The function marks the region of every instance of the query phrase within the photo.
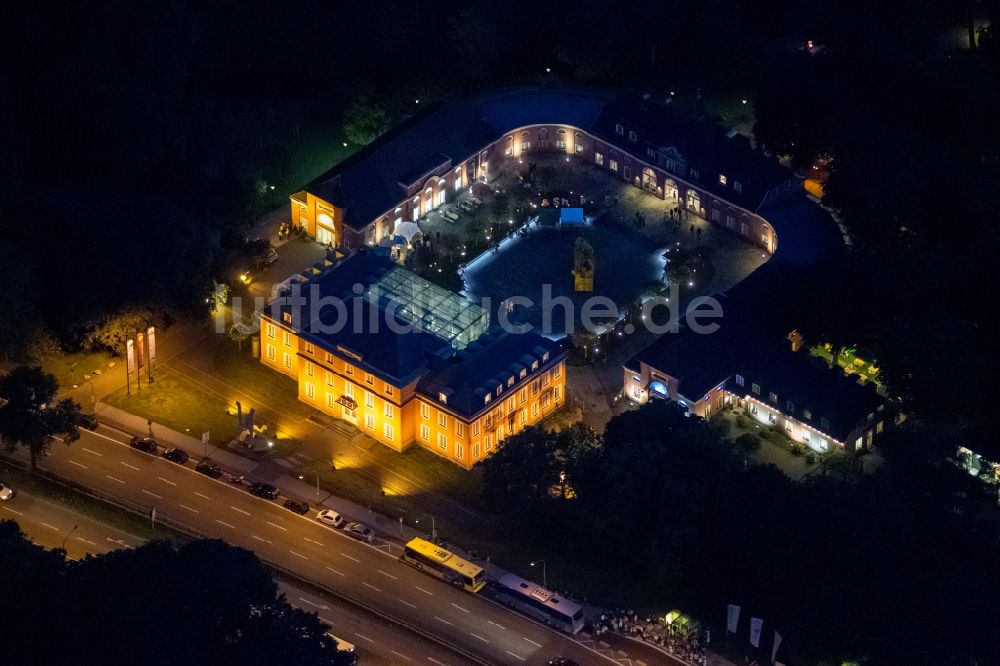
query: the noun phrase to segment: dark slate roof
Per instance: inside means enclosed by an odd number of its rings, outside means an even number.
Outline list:
[[[408,325],[396,316],[397,330],[393,331],[384,311],[353,290],[355,284],[369,285],[398,265],[380,250],[366,250],[359,252],[329,268],[302,285],[297,290],[304,300],[301,310],[301,320],[293,323],[299,336],[323,349],[340,356],[360,366],[367,371],[398,386],[412,381],[427,368],[428,360],[451,352],[448,342],[424,331],[409,331]],[[323,332],[317,324],[333,327],[339,313],[332,307],[314,307],[318,298],[340,297],[344,303],[344,325],[331,332]],[[360,361],[336,350],[338,345],[362,357]],[[281,311],[290,311],[286,304]],[[294,285],[292,295],[296,293]]]
[[[886,402],[876,391],[874,384],[862,385],[846,375],[836,366],[830,367],[824,360],[809,356],[805,351],[793,352],[787,342],[776,341],[768,342],[757,341],[753,346],[753,351],[740,359],[737,371],[746,378],[745,392],[750,393],[751,382],[761,385],[761,395],[754,398],[775,406],[781,411],[805,423],[809,423],[844,443],[855,427]],[[821,418],[829,419],[829,428],[820,428]],[[772,404],[768,396],[772,392],[777,394],[778,402]],[[787,407],[788,400],[794,402],[794,413],[790,413]],[[811,419],[805,419],[804,410],[810,411]]]
[[[735,337],[731,333],[732,326],[725,319],[717,332],[709,335],[698,335],[687,329],[675,334],[667,333],[626,363],[627,368],[639,371],[640,361],[679,380],[677,392],[691,400],[697,400],[711,389],[724,382],[732,374],[735,361]]]
[[[774,158],[752,148],[748,140],[740,135],[730,135],[725,128],[707,119],[699,119],[687,114],[677,112],[672,107],[645,101],[634,95],[622,95],[604,108],[592,131],[610,143],[647,160],[645,147],[656,149],[673,147],[686,159],[688,166],[699,170],[699,179],[695,181],[686,176],[680,176],[719,197],[756,212],[764,201],[767,192],[793,177],[792,171],[782,165]],[[637,132],[637,143],[631,143],[628,139],[629,131]],[[719,173],[727,175],[727,186],[720,185]],[[741,182],[742,193],[738,193],[732,188],[735,181]],[[618,135],[615,128],[620,124],[624,129],[624,135]]]
[[[407,197],[399,182],[419,177],[449,158],[457,165],[505,133],[524,125],[543,123],[564,123],[587,129],[593,124],[610,97],[595,91],[555,86],[508,89],[488,95],[456,101],[434,107],[413,117],[316,179],[304,189],[344,210],[347,225],[359,230]]]
[[[628,362],[626,367],[637,371],[642,362],[679,380],[678,393],[691,400],[697,400],[724,381],[730,391],[751,394],[751,383],[761,385],[761,394],[753,398],[769,404],[769,392],[775,392],[780,400],[775,407],[784,413],[820,429],[821,418],[828,418],[830,426],[823,431],[842,442],[855,426],[886,402],[871,384],[862,386],[837,368],[829,368],[824,361],[811,357],[804,351],[792,352],[788,341],[763,335],[730,320],[714,334],[698,335],[688,329],[663,336]],[[743,375],[746,383],[741,389],[730,378],[735,374]],[[794,413],[790,413],[786,405],[790,399],[794,404]],[[804,418],[804,409],[811,412],[811,419]]]
[[[471,417],[485,408],[484,396],[502,384],[506,389],[507,378],[513,376],[517,383],[520,369],[528,369],[530,379],[532,375],[531,366],[532,360],[539,361],[539,369],[552,365],[566,355],[560,344],[533,332],[520,334],[506,333],[497,336],[486,334],[463,350],[442,361],[435,361],[430,370],[418,383],[418,391],[435,400],[442,391],[448,395],[446,406],[464,416]],[[549,352],[549,360],[543,363],[542,358],[545,352]]]

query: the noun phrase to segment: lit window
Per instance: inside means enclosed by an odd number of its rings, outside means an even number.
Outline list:
[[[539,364],[537,360],[536,360],[532,362],[531,369],[533,371],[537,370],[539,366]]]
[[[439,392],[439,401],[442,403],[447,404],[447,396],[444,392]]]
[[[271,324],[267,324],[266,329],[267,333],[267,337],[271,338],[275,338],[275,327]]]
[[[526,388],[521,388],[518,395],[520,404],[524,404],[526,401],[527,396],[527,392]]]
[[[472,455],[473,459],[478,459],[481,454],[480,450],[480,446],[479,442],[472,445]]]
[[[315,386],[311,383],[305,383],[305,392],[306,396],[310,399],[315,399]]]
[[[604,162],[604,158],[603,154],[599,153],[595,153],[595,164],[603,166]]]
[[[345,397],[346,396],[353,399],[355,395],[355,390],[354,385],[349,383],[345,383],[344,388]]]
[[[430,419],[430,410],[429,406],[425,403],[420,403],[420,407],[421,417],[424,419]]]
[[[326,403],[327,407],[331,409],[334,408],[335,403],[335,399],[333,393],[326,393]]]
[[[532,403],[531,410],[531,414],[532,418],[537,417],[539,412],[539,405],[537,401],[536,401]]]
[[[430,431],[429,427],[425,424],[421,424],[420,429],[420,439],[426,442],[429,442],[430,436]]]
[[[522,409],[519,413],[519,422],[522,426],[526,423],[527,419],[527,415],[526,411]]]
[[[443,412],[439,412],[438,417],[438,421],[439,427],[443,428],[447,428],[448,424],[448,415]]]
[[[619,168],[619,166],[617,160],[613,159],[612,158],[609,162],[609,167],[612,171],[617,172]]]
[[[769,400],[774,403],[778,403],[778,397],[776,393],[772,392],[769,395]]]
[[[531,142],[527,141],[525,141],[521,143],[521,150],[524,151],[530,150],[531,146]]]
[[[283,344],[286,346],[291,346],[291,334],[286,331],[287,332],[283,332]]]
[[[561,386],[556,385],[554,389],[554,398],[557,403],[561,398]]]
[[[392,424],[384,424],[384,434],[385,438],[389,440],[393,440],[394,436],[394,429]]]
[[[292,323],[292,314],[289,312],[284,312],[282,316],[283,321],[286,323]]]
[[[385,418],[389,419],[393,419],[393,405],[388,402],[384,404],[384,414]]]
[[[314,354],[315,349],[313,344],[307,342],[305,345],[305,349],[306,353],[310,354]]]
[[[752,387],[752,392],[756,395],[760,395],[760,390],[761,390],[759,385],[753,382]]]
[[[478,436],[480,432],[480,424],[478,420],[472,424],[472,435],[474,436]]]
[[[488,404],[490,402],[492,395],[489,393],[487,393],[484,397],[484,404]]]
[[[460,437],[464,435],[464,424],[456,418],[455,425],[455,429],[456,435]]]
[[[285,352],[283,356],[283,361],[285,368],[291,369],[292,365],[292,357],[290,353]]]
[[[738,386],[744,386],[744,377],[741,375],[737,374],[735,377],[735,381]]]
[[[521,369],[520,374],[519,372],[519,377],[522,379],[526,377],[527,371],[526,369]]]
[[[457,442],[455,444],[455,457],[460,458],[464,458],[464,444]]]
[[[719,174],[719,183],[724,186],[726,186],[728,181],[727,178],[724,174]]]
[[[266,345],[267,354],[267,358],[272,361],[276,361],[276,352],[275,347],[271,344]]]
[[[803,417],[808,420],[812,420],[812,416],[811,411],[807,410],[803,410]]]
[[[365,376],[365,383],[369,385],[373,385],[374,383],[374,378],[372,374],[366,373]]]
[[[313,377],[315,376],[315,372],[314,367],[311,363],[306,363],[306,375],[309,377]]]
[[[334,357],[328,351],[325,355],[325,360],[326,364],[331,365],[334,363]]]
[[[365,406],[369,408],[374,408],[374,396],[372,393],[365,391],[364,398]]]
[[[565,150],[567,145],[565,140],[557,140],[556,143],[556,148],[559,149]]]
[[[345,374],[349,376],[353,376],[354,372],[354,367],[348,364],[345,364]]]
[[[620,135],[624,135],[624,129],[623,125],[619,124],[616,124],[616,129],[615,127],[616,134]]]
[[[365,413],[365,425],[368,430],[374,430],[375,425],[374,416],[369,413]]]
[[[391,396],[393,395],[393,388],[390,384],[386,383],[385,386],[385,391],[386,395]]]
[[[491,451],[493,448],[493,436],[488,434],[485,439],[485,447],[486,451]]]
[[[584,153],[585,147],[582,143],[577,142],[575,146],[575,152],[578,154]]]
[[[439,449],[447,451],[447,437],[443,434],[439,432],[437,439],[437,445]]]

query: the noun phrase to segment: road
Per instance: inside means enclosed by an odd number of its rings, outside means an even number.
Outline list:
[[[308,612],[316,612],[322,620],[331,625],[333,634],[355,644],[361,664],[390,665],[412,663],[460,666],[468,663],[464,658],[420,636],[333,596],[281,577],[278,582],[279,588],[291,604]],[[0,506],[0,519],[14,519],[31,540],[49,548],[65,547],[68,557],[79,560],[89,554],[99,554],[121,548],[135,548],[145,540],[41,497],[20,491],[16,497]]]
[[[158,517],[185,525],[199,533],[256,551],[262,559],[303,579],[317,583],[424,634],[436,636],[482,662],[492,664],[544,664],[555,656],[566,656],[582,664],[621,663],[586,645],[510,612],[479,595],[470,594],[443,583],[399,562],[389,545],[361,543],[308,517],[291,513],[276,502],[252,497],[244,488],[221,480],[213,480],[194,471],[192,461],[184,466],[128,448],[126,435],[102,427],[98,433],[81,431],[81,439],[66,447],[56,446],[39,467],[97,491],[149,509],[155,506]]]

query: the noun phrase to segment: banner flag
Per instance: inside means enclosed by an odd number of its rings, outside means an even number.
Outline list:
[[[136,350],[136,364],[138,369],[140,370],[145,367],[144,348],[144,334],[140,332],[136,334],[136,340],[135,344]]]
[[[782,640],[781,635],[775,630],[772,652],[772,663],[774,663],[776,659],[776,655]]]
[[[761,633],[763,621],[762,619],[752,617],[750,623],[750,642],[753,647],[759,647]]]
[[[736,605],[730,604],[727,609],[727,631],[728,631],[736,634],[738,625],[741,607]]]
[[[155,340],[155,331],[154,327],[149,327],[146,333],[149,362],[150,366],[154,365],[156,355]]]
[[[134,344],[133,340],[129,339],[126,344],[127,352],[127,374],[135,373],[135,361]]]

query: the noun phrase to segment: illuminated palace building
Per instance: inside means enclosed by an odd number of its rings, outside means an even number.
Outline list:
[[[261,312],[261,362],[297,380],[299,399],[332,416],[346,421],[398,452],[415,443],[467,469],[494,450],[504,438],[542,420],[565,402],[565,355],[559,344],[534,333],[493,335],[487,332],[487,312],[458,295],[426,281],[391,260],[383,249],[361,249],[341,261],[326,260],[294,280],[285,295],[299,298],[296,306],[279,302]],[[319,308],[334,299],[344,305]]]
[[[714,124],[670,111],[668,107],[628,95],[612,97],[586,90],[551,87],[507,90],[481,97],[455,101],[415,116],[291,196],[291,220],[322,244],[349,249],[390,240],[402,221],[417,221],[479,181],[487,182],[503,162],[537,153],[558,153],[605,168],[609,174],[686,208],[738,234],[772,254],[777,248],[778,234],[767,210],[788,196],[802,191],[802,184],[790,170],[751,148],[745,137],[726,132]]]

